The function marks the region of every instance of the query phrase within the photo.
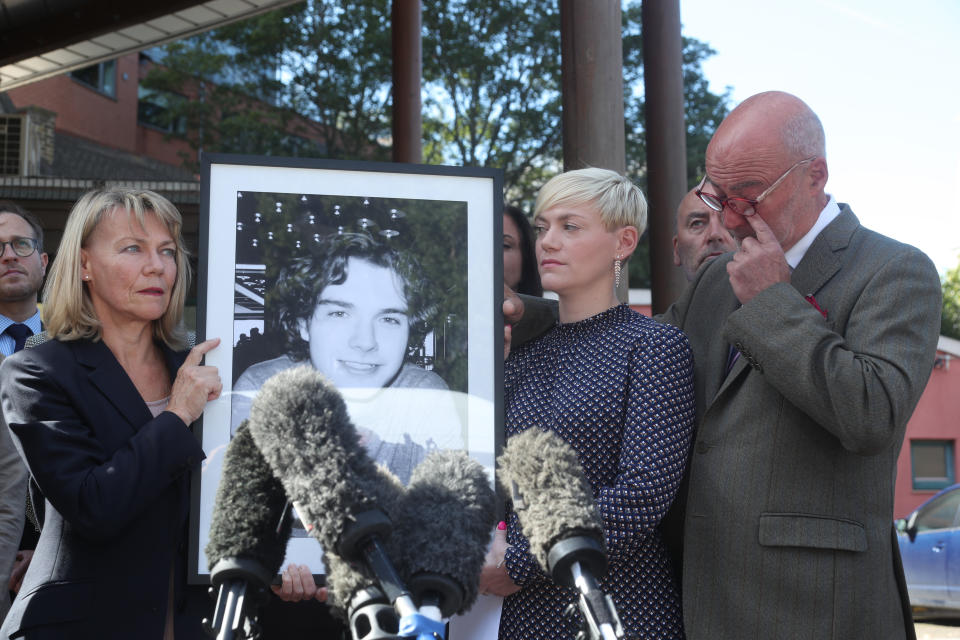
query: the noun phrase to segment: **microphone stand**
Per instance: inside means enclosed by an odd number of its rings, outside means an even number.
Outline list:
[[[394,611],[399,618],[397,638],[416,638],[420,640],[446,640],[446,625],[443,621],[440,608],[437,604],[426,604],[418,608],[411,592],[403,582],[384,549],[381,538],[389,534],[391,527],[390,519],[378,509],[358,513],[350,526],[342,532],[339,545],[340,555],[349,560],[362,559],[375,576],[385,598],[392,603]],[[368,588],[366,595],[361,591],[362,602],[361,607],[367,615],[378,612],[376,598]],[[360,610],[355,610],[351,617],[351,630],[355,640],[359,640],[353,622]]]
[[[219,640],[259,640],[260,630],[254,615],[257,606],[267,598],[267,589],[263,585],[269,584],[271,578],[260,564],[250,558],[222,558],[211,570],[211,580],[215,588],[219,588],[213,620],[203,619],[203,626],[208,635]]]
[[[582,628],[577,636],[578,640],[585,640],[588,633],[590,640],[621,640],[624,636],[624,632],[611,597],[602,592],[592,574],[581,566],[579,562],[574,562],[571,567],[574,582],[580,593],[578,601],[580,610],[584,620],[586,629]]]
[[[593,538],[586,536],[572,536],[556,543],[549,549],[547,561],[553,579],[558,583],[568,587],[575,587],[579,592],[577,605],[583,620],[580,631],[575,640],[623,640],[625,633],[611,597],[603,593],[597,582],[597,578],[607,574],[607,558],[601,544]],[[572,603],[564,613],[569,617],[576,616],[576,608]]]

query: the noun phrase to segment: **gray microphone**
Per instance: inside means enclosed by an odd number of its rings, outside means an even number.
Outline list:
[[[523,532],[530,544],[530,552],[553,580],[564,586],[576,588],[579,593],[578,604],[584,623],[583,633],[593,639],[616,640],[624,637],[624,632],[613,602],[599,587],[597,580],[606,574],[607,562],[602,521],[596,508],[591,487],[585,478],[575,450],[553,432],[531,428],[509,438],[505,448],[498,461],[498,480],[511,499]]]
[[[286,511],[287,500],[284,490],[252,439],[246,421],[240,426],[226,449],[221,480],[216,493],[208,544],[205,549],[213,587],[219,591],[213,619],[203,621],[208,634],[220,640],[258,637],[259,632],[256,620],[256,609],[268,596],[269,584],[280,569],[291,527]]]
[[[323,547],[328,573],[331,602],[336,608],[346,610],[356,590],[379,581],[392,601],[404,593],[409,594],[391,565],[383,544],[392,532],[390,509],[399,503],[403,488],[397,479],[373,462],[360,442],[340,393],[318,372],[307,365],[279,372],[263,384],[250,409],[249,428],[254,440],[296,509],[307,530]]]
[[[438,608],[444,618],[469,610],[476,600],[485,553],[496,518],[496,497],[483,466],[463,451],[445,450],[431,453],[413,471],[408,487],[395,513],[395,530],[389,545],[401,574],[405,576],[417,601],[423,606],[427,603]]]

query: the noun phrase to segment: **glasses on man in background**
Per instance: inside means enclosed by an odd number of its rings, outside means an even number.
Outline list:
[[[16,238],[10,241],[0,241],[0,259],[5,254],[7,245],[9,245],[15,254],[20,257],[27,257],[33,254],[36,250],[38,245],[38,240],[31,238],[22,237]]]

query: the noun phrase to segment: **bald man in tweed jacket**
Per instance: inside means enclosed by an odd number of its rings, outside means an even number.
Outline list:
[[[723,121],[707,149],[705,178],[699,189],[704,202],[722,211],[724,223],[742,242],[739,250],[710,262],[662,319],[686,331],[695,355],[698,428],[691,454],[684,517],[682,589],[686,632],[689,639],[900,639],[915,637],[896,542],[892,532],[895,470],[907,423],[932,371],[939,329],[941,297],[938,274],[922,252],[863,228],[849,206],[838,203],[823,190],[828,176],[821,123],[805,103],[787,93],[769,92],[748,98]]]

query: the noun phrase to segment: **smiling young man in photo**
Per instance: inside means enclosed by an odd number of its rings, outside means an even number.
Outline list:
[[[424,369],[415,360],[415,353],[423,345],[434,304],[428,281],[415,259],[366,233],[333,234],[278,269],[275,286],[268,291],[265,303],[271,316],[277,318],[286,353],[250,366],[236,379],[232,404],[232,431],[248,415],[251,399],[269,377],[294,366],[309,364],[328,378],[343,396],[351,419],[355,423],[371,458],[387,466],[401,481],[407,482],[414,467],[433,449],[463,449],[462,422],[446,383],[435,371]]]

